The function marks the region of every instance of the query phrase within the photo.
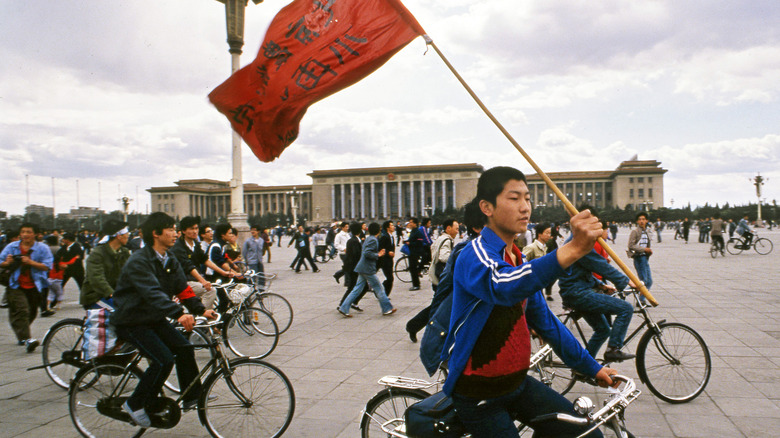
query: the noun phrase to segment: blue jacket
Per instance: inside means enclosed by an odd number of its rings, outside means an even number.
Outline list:
[[[515,268],[504,260],[504,252],[506,245],[490,228],[484,228],[480,236],[469,243],[461,252],[455,264],[452,315],[442,360],[449,356],[449,374],[442,390],[450,396],[457,381],[463,371],[480,334],[495,305],[510,306],[527,299],[525,312],[527,324],[553,347],[556,354],[570,367],[589,376],[594,376],[602,368],[588,353],[551,311],[548,307],[541,289],[555,281],[563,272],[557,260],[556,251]]]
[[[593,250],[575,262],[564,274],[559,281],[560,293],[565,303],[569,299],[588,293],[592,293],[593,290],[604,283],[593,276],[594,272],[613,283],[618,290],[623,290],[628,284],[629,280],[627,276],[607,262],[605,258]],[[567,241],[571,241],[571,236]]]
[[[51,251],[47,245],[36,241],[31,248],[32,253],[28,253],[30,258],[34,261],[45,265],[51,270],[53,262],[53,256]],[[48,278],[48,270],[44,271],[31,268],[31,276],[39,292],[49,287]],[[20,241],[10,242],[0,253],[0,262],[5,262],[8,255],[21,255],[20,245]],[[12,273],[9,283],[9,287],[13,289],[19,289],[18,279],[21,272],[21,266]]]
[[[365,240],[362,247],[362,251],[360,259],[354,269],[354,272],[367,275],[376,274],[377,270],[377,264],[379,247],[378,240],[375,236],[368,235]]]
[[[464,241],[457,244],[453,249],[443,271],[440,276],[439,283],[433,296],[429,310],[430,317],[420,342],[420,355],[422,363],[431,377],[436,373],[441,362],[441,357],[449,327],[452,307],[453,269],[459,254],[470,241]]]

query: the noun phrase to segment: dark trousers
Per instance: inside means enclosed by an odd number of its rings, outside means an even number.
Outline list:
[[[72,278],[76,281],[80,291],[84,282],[84,276],[85,274],[83,270],[73,272],[69,272],[66,270],[64,274],[63,279],[62,287],[64,288],[69,279]]]
[[[460,396],[457,392],[451,397],[458,415],[473,438],[514,438],[518,436],[518,430],[514,423],[515,418],[526,423],[540,415],[550,413],[564,413],[576,416],[572,403],[549,387],[543,384],[529,375],[518,388],[506,395],[484,400]],[[566,437],[579,435],[587,430],[589,426],[577,426],[566,423],[554,421],[548,421],[537,426],[534,436]],[[586,437],[603,437],[599,430],[595,430]]]
[[[420,311],[420,312],[408,321],[406,325],[406,330],[411,333],[416,333],[422,330],[427,324],[429,320],[430,312],[430,306],[428,306]]]
[[[381,264],[381,269],[385,278],[382,284],[386,294],[389,298],[393,285],[394,281],[393,274],[393,260],[391,259],[388,261],[383,261]]]
[[[411,277],[413,287],[420,288],[420,264],[421,256],[416,254],[412,254],[408,256],[409,260],[409,269]]]
[[[31,338],[30,330],[30,326],[36,318],[41,297],[40,292],[36,289],[16,289],[8,288],[7,293],[9,308],[9,321],[18,341],[23,341]]]
[[[175,363],[179,381],[179,387],[183,390],[196,380],[198,373],[198,367],[195,360],[193,347],[185,337],[166,320],[157,323],[139,326],[117,326],[117,336],[129,342],[137,348],[141,354],[149,360],[149,366],[143,374],[134,391],[127,402],[131,409],[136,410],[144,408],[161,393],[162,388]],[[195,385],[184,397],[185,401],[197,400],[201,392],[201,383],[197,381]]]
[[[311,256],[309,249],[307,247],[299,249],[298,254],[298,262],[295,268],[296,272],[299,272],[302,264],[304,264],[304,260],[308,261],[312,267],[312,271],[316,272],[319,270],[317,266]]]

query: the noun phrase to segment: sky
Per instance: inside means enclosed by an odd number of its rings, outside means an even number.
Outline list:
[[[780,25],[780,3],[775,0],[603,1],[547,0],[404,0],[404,4],[496,117],[545,172],[611,170],[632,157],[660,161],[665,169],[664,206],[673,206],[756,202],[756,192],[751,179],[759,173],[767,179],[761,197],[780,200]],[[226,40],[224,5],[214,0],[4,1],[0,2],[0,177],[0,211],[21,215],[28,203],[48,206],[63,214],[78,205],[117,211],[122,195],[132,198],[131,211],[147,212],[150,186],[171,186],[180,179],[206,178],[227,181],[232,177],[230,126],[207,100],[207,94],[230,75],[230,57]],[[418,37],[376,72],[355,85],[311,106],[302,122],[298,139],[275,162],[263,163],[243,146],[243,182],[264,185],[311,184],[311,170],[463,163],[514,166],[530,174],[533,170],[467,94],[434,51]],[[269,21],[289,1],[269,0],[247,6],[242,67],[257,55]]]

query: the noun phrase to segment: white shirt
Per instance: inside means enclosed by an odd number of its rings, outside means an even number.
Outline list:
[[[346,251],[347,242],[351,237],[349,233],[342,230],[335,236],[334,241],[334,246],[338,252],[343,253]]]

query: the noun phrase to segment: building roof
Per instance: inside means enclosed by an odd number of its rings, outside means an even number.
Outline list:
[[[378,167],[370,168],[337,169],[329,170],[315,170],[308,174],[311,178],[322,177],[348,176],[363,175],[378,175],[392,173],[396,174],[419,173],[444,172],[460,172],[475,171],[480,173],[484,171],[484,167],[475,163],[466,163],[462,164],[423,165],[415,166]]]

